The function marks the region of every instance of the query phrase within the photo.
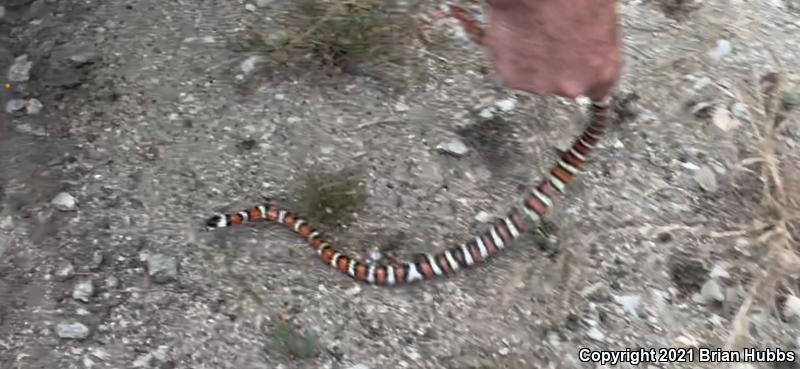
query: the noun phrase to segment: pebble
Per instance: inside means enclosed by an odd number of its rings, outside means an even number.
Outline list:
[[[408,105],[402,102],[397,102],[394,107],[395,111],[400,112],[405,112],[409,110],[410,108]]]
[[[110,358],[110,354],[105,350],[101,348],[94,348],[90,349],[90,354],[95,358],[101,360],[106,360]]]
[[[730,266],[726,263],[719,263],[714,265],[710,273],[710,277],[715,279],[722,278],[726,279],[730,278],[730,274],[729,274],[726,269]]]
[[[717,41],[716,48],[709,52],[709,56],[716,62],[720,61],[732,51],[732,47],[730,41],[723,39]]]
[[[495,117],[495,111],[493,108],[489,107],[490,108],[485,108],[480,111],[478,115],[482,118],[485,119],[491,119]]]
[[[6,104],[5,111],[10,114],[18,112],[22,110],[26,107],[26,103],[25,100],[21,99],[10,99]]]
[[[57,210],[66,211],[73,211],[77,209],[77,201],[71,194],[64,192],[60,192],[62,193],[57,194],[51,202],[51,204],[55,206]]]
[[[696,171],[700,169],[701,168],[697,165],[693,163],[689,162],[682,162],[681,165],[683,167],[686,169],[693,171]]]
[[[480,211],[475,215],[474,219],[479,222],[482,223],[487,223],[492,220],[491,219],[491,215],[484,211]]]
[[[29,115],[35,115],[39,114],[42,110],[43,108],[43,104],[37,99],[33,98],[28,100],[25,104],[26,113]]]
[[[587,332],[587,336],[592,339],[599,342],[604,342],[606,337],[605,335],[599,328],[595,327],[591,327]]]
[[[498,354],[501,356],[506,356],[510,353],[510,349],[507,347],[503,347],[498,350]]]
[[[800,318],[800,298],[793,295],[789,295],[786,300],[784,304],[784,314],[788,317],[796,317]]]
[[[27,53],[17,57],[14,62],[9,69],[8,74],[8,79],[12,82],[25,82],[29,80],[30,76],[30,71],[32,67],[32,62],[28,60]]]
[[[700,303],[722,302],[725,298],[722,289],[718,283],[713,279],[708,279],[703,285],[701,289],[700,293],[695,295],[694,301]]]
[[[174,258],[172,257],[161,254],[153,254],[147,258],[147,266],[149,275],[155,283],[162,284],[174,281],[177,277],[177,264]]]
[[[732,114],[735,118],[745,120],[749,120],[750,116],[749,109],[747,105],[741,102],[737,102],[732,105],[730,110]]]
[[[247,58],[241,63],[240,67],[242,71],[246,74],[251,74],[255,69],[257,64],[263,60],[263,57],[259,55],[255,55]]]
[[[82,323],[78,322],[74,322],[70,323],[59,323],[56,328],[56,333],[60,338],[71,339],[84,339],[88,337],[90,332],[88,327]]]
[[[707,192],[716,192],[719,187],[717,182],[716,175],[712,169],[708,166],[704,166],[695,174],[694,179],[703,190]]]
[[[15,130],[20,133],[23,134],[41,137],[45,137],[48,136],[47,131],[42,127],[35,127],[28,123],[22,123],[14,126]]]
[[[345,294],[349,296],[354,296],[358,295],[361,291],[361,287],[357,285],[356,285],[352,287],[346,290],[345,289]]]
[[[453,155],[457,157],[462,157],[466,155],[469,151],[469,149],[464,142],[458,139],[454,139],[445,143],[437,145],[436,149],[441,152]]]
[[[617,304],[621,305],[626,312],[633,316],[638,316],[638,309],[641,303],[641,296],[637,295],[626,295],[622,296],[614,296],[614,299]]]
[[[75,284],[73,289],[72,294],[73,299],[85,302],[89,302],[90,297],[94,294],[94,288],[91,280],[81,280]]]
[[[119,280],[114,276],[108,276],[105,280],[105,285],[107,289],[114,289],[119,286]]]
[[[60,268],[55,272],[55,276],[61,280],[65,280],[73,276],[75,270],[74,266],[71,262],[67,262]]]
[[[507,99],[505,99],[495,102],[495,106],[499,109],[504,112],[508,112],[512,111],[515,107],[517,103],[515,99],[511,98]]]

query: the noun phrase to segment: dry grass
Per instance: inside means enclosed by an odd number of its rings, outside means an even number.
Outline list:
[[[796,176],[799,169],[787,163],[790,159],[784,160],[776,149],[776,143],[778,136],[786,127],[792,115],[791,104],[786,104],[786,97],[791,96],[783,93],[786,76],[778,58],[772,53],[781,70],[762,77],[753,96],[745,96],[741,90],[736,92],[739,100],[752,107],[755,114],[752,125],[753,134],[757,141],[759,157],[744,160],[743,166],[752,165],[759,166],[753,172],[758,173],[762,184],[761,195],[761,204],[772,216],[768,219],[759,219],[750,227],[729,233],[749,236],[757,247],[764,247],[766,251],[760,263],[753,268],[752,273],[756,278],[749,292],[735,317],[725,344],[726,349],[740,348],[749,342],[749,325],[748,314],[755,304],[760,303],[766,305],[773,311],[782,309],[774,306],[775,297],[786,280],[800,271],[800,260],[796,249],[797,241],[794,236],[797,232],[800,219],[800,193],[796,190],[788,191],[784,181],[784,175]]]
[[[415,12],[408,9],[396,9],[392,3],[380,0],[356,0],[338,1],[316,0],[302,0],[297,2],[284,26],[286,33],[271,40],[253,29],[249,32],[243,46],[243,51],[258,52],[274,62],[284,64],[289,61],[311,60],[325,66],[337,67],[346,72],[356,74],[384,74],[379,71],[395,69],[405,66],[410,59],[409,46],[417,40],[417,33],[408,31],[416,29],[416,19],[412,16]]]

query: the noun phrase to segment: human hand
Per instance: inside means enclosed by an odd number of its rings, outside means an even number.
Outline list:
[[[607,96],[619,80],[622,64],[615,0],[486,0],[490,7],[487,27],[481,41],[487,48],[496,71],[507,87],[542,95],[557,95],[572,98],[582,95],[594,99],[601,99]]]

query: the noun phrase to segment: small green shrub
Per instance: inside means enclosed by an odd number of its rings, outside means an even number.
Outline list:
[[[309,173],[300,178],[300,190],[299,197],[305,202],[301,205],[308,219],[315,224],[320,224],[332,227],[346,225],[352,221],[356,212],[363,208],[367,198],[366,186],[358,176],[350,171],[342,171],[335,173]]]

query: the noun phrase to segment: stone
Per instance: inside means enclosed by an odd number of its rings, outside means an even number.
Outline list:
[[[77,282],[73,288],[72,295],[73,299],[78,300],[84,302],[89,302],[89,300],[94,294],[94,288],[93,284],[91,280],[82,280]]]
[[[77,208],[77,201],[71,194],[64,192],[60,192],[62,193],[57,194],[51,202],[51,204],[55,206],[57,210],[66,211],[75,211]]]
[[[60,338],[71,339],[84,339],[88,337],[90,332],[88,327],[82,323],[78,322],[72,322],[68,323],[59,323],[56,328],[56,333]]]
[[[704,166],[695,174],[694,178],[700,187],[702,189],[707,192],[716,192],[719,187],[717,182],[716,175],[712,169],[708,166]]]
[[[444,153],[450,154],[457,157],[462,157],[466,155],[469,151],[469,149],[464,142],[458,139],[454,139],[445,143],[437,145],[437,150]]]
[[[28,60],[27,53],[17,57],[14,62],[9,69],[8,74],[8,79],[12,82],[25,82],[29,80],[30,76],[30,71],[32,67],[32,62]]]
[[[167,283],[177,279],[177,264],[174,258],[172,257],[161,254],[153,254],[147,258],[147,266],[149,275],[154,282],[161,284]]]
[[[43,104],[38,99],[32,98],[25,103],[25,109],[27,114],[30,115],[35,115],[39,114],[42,110],[43,108]]]

